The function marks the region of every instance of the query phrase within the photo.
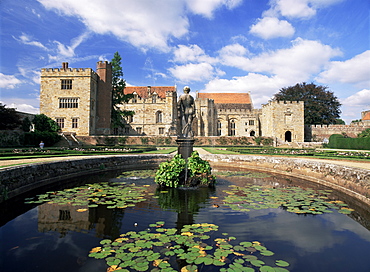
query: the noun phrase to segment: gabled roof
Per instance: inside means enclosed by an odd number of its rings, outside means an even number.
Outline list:
[[[363,116],[362,121],[370,121],[370,111],[369,111]]]
[[[202,98],[206,98],[213,99],[215,104],[252,104],[251,100],[250,95],[249,93],[199,93],[198,92],[197,97]]]
[[[176,92],[176,87],[174,86],[127,86],[129,87],[125,87],[124,92],[126,94],[132,94],[136,92],[139,97],[144,99],[148,98],[150,93],[151,94],[155,93],[161,98],[165,98],[166,96],[166,92]]]

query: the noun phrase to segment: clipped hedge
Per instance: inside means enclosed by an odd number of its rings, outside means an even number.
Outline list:
[[[56,143],[61,140],[62,137],[55,132],[44,132],[37,131],[33,132],[29,132],[25,133],[24,145],[31,146],[38,146],[41,141],[45,142],[45,147],[49,147],[54,145]]]
[[[370,138],[349,138],[339,134],[334,134],[330,136],[328,146],[329,148],[344,149],[368,150],[370,150]]]

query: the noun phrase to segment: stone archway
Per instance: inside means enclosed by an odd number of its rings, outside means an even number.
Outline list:
[[[291,142],[292,140],[292,133],[290,131],[286,131],[285,134],[285,141],[287,142]]]

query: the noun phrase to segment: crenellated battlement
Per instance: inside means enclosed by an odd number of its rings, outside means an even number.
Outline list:
[[[333,124],[327,125],[311,125],[311,128],[315,128],[330,129],[336,129],[338,130],[343,129],[347,129],[352,127],[352,128],[356,127],[357,128],[370,128],[370,123],[368,122],[355,122],[348,125],[337,125]]]
[[[54,74],[59,73],[64,73],[68,74],[75,73],[83,73],[90,74],[93,72],[95,72],[90,68],[69,68],[65,69],[61,68],[42,68],[41,71],[43,74],[48,73]]]
[[[263,107],[274,105],[285,105],[283,104],[290,105],[292,104],[297,105],[304,104],[304,101],[270,101],[266,104],[262,104],[262,108]]]

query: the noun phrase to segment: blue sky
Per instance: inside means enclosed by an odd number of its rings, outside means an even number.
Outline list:
[[[208,92],[250,92],[255,108],[259,108],[282,88],[306,81],[326,86],[341,100],[342,119],[348,122],[361,118],[361,111],[370,109],[370,37],[369,0],[154,0],[0,0],[1,21],[0,102],[24,112],[39,113],[39,91],[40,69],[48,67],[57,68],[64,62],[69,62],[69,68],[95,68],[97,61],[106,60],[110,61],[117,50],[121,55],[124,76],[129,86],[172,86],[176,84],[180,90],[187,84],[193,91]]]

